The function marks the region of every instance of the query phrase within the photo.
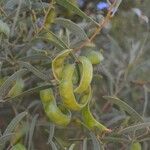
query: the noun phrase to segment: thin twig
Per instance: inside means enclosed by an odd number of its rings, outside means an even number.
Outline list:
[[[77,51],[81,49],[85,46],[87,45],[85,44],[92,42],[94,38],[95,38],[98,33],[99,35],[99,32],[104,28],[102,27],[106,26],[110,19],[113,17],[112,14],[115,3],[116,5],[116,0],[111,6],[105,18],[105,20],[104,18],[101,22],[100,20],[99,26],[95,31],[92,36],[88,39],[81,45],[73,50],[76,51]]]

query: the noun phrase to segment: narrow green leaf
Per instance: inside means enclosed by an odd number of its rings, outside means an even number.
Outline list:
[[[40,104],[41,104],[39,100],[35,100],[31,102],[27,108],[27,110],[28,110]]]
[[[148,127],[150,127],[150,122],[145,122],[147,123],[141,123],[131,126],[128,127],[123,129],[119,132],[121,134],[135,132],[137,130],[144,129]]]
[[[107,100],[109,100],[120,107],[122,109],[131,115],[133,119],[141,122],[144,122],[143,118],[141,117],[139,113],[138,113],[131,107],[126,103],[118,98],[117,97],[105,96],[103,97]]]
[[[129,141],[130,140],[123,138],[119,137],[115,137],[111,136],[113,137],[104,137],[103,140],[107,142],[120,143],[128,143]]]
[[[87,35],[86,34],[82,28],[81,28],[76,24],[70,20],[68,19],[60,18],[56,18],[55,21],[55,23],[60,25],[66,28],[68,28],[69,32],[70,31],[77,36],[79,36],[77,37],[81,39],[79,40],[83,40],[88,39]]]
[[[33,119],[30,126],[29,133],[28,147],[28,150],[32,149],[31,148],[32,140],[34,132],[36,125],[37,120],[38,118],[38,114],[36,114]]]
[[[10,29],[8,25],[1,20],[0,21],[0,34],[5,34],[3,35],[9,36],[10,32]]]
[[[25,67],[27,69],[35,75],[41,79],[45,81],[49,81],[50,80],[49,76],[44,74],[37,69],[33,66],[30,64],[26,62],[18,61],[20,62],[18,62],[21,67]]]
[[[68,0],[56,0],[56,4],[57,3],[62,6],[69,10],[71,10],[75,13],[83,18],[84,18],[89,21],[93,22],[95,25],[99,26],[99,24],[87,15],[76,6],[73,4]]]
[[[9,124],[3,134],[4,138],[6,136],[7,138],[7,135],[12,134],[12,132],[23,118],[27,115],[27,112],[23,112],[19,114],[14,118],[13,119]],[[3,144],[1,146],[2,150],[3,149],[7,141],[3,142]]]
[[[64,50],[64,49],[68,49],[68,46],[58,37],[56,36],[58,35],[56,35],[52,32],[48,30],[45,31],[47,32],[42,33],[39,38],[42,39],[49,41],[51,43],[59,49]]]
[[[71,145],[68,150],[74,150],[75,144],[71,144]]]
[[[9,134],[3,135],[0,137],[0,147],[4,145],[5,145],[6,142],[9,141],[13,134],[14,136],[14,133],[13,133]]]
[[[87,138],[84,138],[83,143],[83,148],[81,149],[86,150],[87,150]]]
[[[30,89],[21,93],[21,94],[16,96],[12,98],[8,98],[4,100],[7,101],[13,101],[19,98],[21,98],[28,95],[33,94],[40,91],[41,90],[43,90],[48,88],[52,88],[57,85],[47,84],[45,85],[43,85],[36,87]]]
[[[90,134],[92,140],[93,146],[93,150],[100,150],[101,148],[100,149],[100,144],[96,137],[94,133],[90,132],[89,134]]]
[[[55,128],[55,125],[51,123],[50,126],[49,136],[47,144],[48,142],[49,144],[52,140],[54,135]]]
[[[19,123],[27,114],[27,112],[23,112],[19,114],[14,118],[13,119],[9,124],[3,134],[4,135],[6,135],[11,134],[11,133],[16,127]]]
[[[15,80],[19,77],[25,74],[26,72],[27,74],[27,70],[25,69],[21,69],[19,70],[12,75],[4,82],[0,88],[0,98],[4,97],[7,93],[9,91],[9,87],[11,86],[14,81]]]
[[[25,57],[19,58],[20,61],[51,61],[51,58],[47,56],[40,54],[42,55],[39,54],[34,55]]]
[[[50,141],[50,142],[52,149],[53,150],[58,150],[55,143],[52,141]]]

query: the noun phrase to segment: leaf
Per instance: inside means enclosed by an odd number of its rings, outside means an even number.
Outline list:
[[[34,55],[25,57],[19,58],[20,61],[49,61],[52,59],[50,57],[43,55],[38,54]]]
[[[36,114],[33,119],[31,123],[31,125],[29,131],[29,135],[28,146],[28,150],[30,150],[31,149],[32,139],[34,132],[37,120],[38,116],[38,114]]]
[[[141,117],[139,113],[138,113],[131,107],[126,103],[125,102],[121,100],[116,97],[106,96],[104,96],[104,99],[110,100],[112,102],[117,105],[122,109],[131,115],[134,120],[137,120],[141,122],[144,122],[143,118]]]
[[[81,149],[86,150],[87,150],[87,138],[84,138],[83,143],[83,148]]]
[[[42,103],[38,100],[35,100],[31,102],[27,108],[28,110]]]
[[[35,87],[23,92],[19,95],[16,96],[12,98],[8,98],[4,100],[9,101],[15,100],[19,98],[21,98],[28,95],[35,93],[48,88],[52,88],[56,85],[49,84],[45,84],[47,85],[43,85],[36,87]]]
[[[86,34],[82,28],[81,28],[75,23],[68,19],[60,18],[56,18],[55,21],[55,23],[60,25],[66,28],[68,28],[68,30],[69,30],[74,34],[77,36],[79,36],[77,37],[81,39],[79,40],[83,40],[88,39],[87,35]]]
[[[114,124],[115,124],[119,121],[126,119],[126,115],[118,115],[108,121],[107,124],[108,127]]]
[[[14,136],[14,133],[13,133],[9,134],[3,135],[0,137],[0,147],[4,145],[7,141],[9,141],[13,134]]]
[[[90,134],[92,140],[93,146],[93,150],[100,150],[101,149],[100,146],[99,142],[96,137],[95,134],[94,135],[91,131],[89,134]]]
[[[8,0],[6,3],[5,8],[8,9],[12,10],[16,8],[13,8],[20,3],[18,2],[21,0]],[[26,4],[26,1],[22,1],[22,3],[25,7]]]
[[[91,18],[88,16],[76,6],[69,1],[70,0],[56,0],[56,4],[57,3],[62,6],[69,10],[71,10],[75,13],[83,18],[87,19],[86,20],[90,21],[96,25],[97,26],[99,26],[99,24]]]
[[[27,114],[27,112],[23,112],[19,114],[9,123],[9,124],[3,134],[3,136],[1,140],[3,140],[3,142],[1,146],[0,144],[0,148],[3,149],[6,143],[9,139],[10,138],[12,138],[8,136],[11,135],[13,130],[14,130],[19,123]]]
[[[128,127],[123,129],[119,132],[121,134],[135,132],[137,130],[143,129],[149,127],[150,127],[150,122],[145,122],[147,123],[141,123],[131,126]]]
[[[12,84],[14,81],[15,80],[19,77],[25,74],[27,71],[26,69],[21,69],[19,70],[12,75],[4,82],[0,88],[0,98],[6,95],[6,94],[9,90],[9,88]]]
[[[0,34],[3,34],[7,36],[8,37],[10,33],[10,29],[8,25],[1,20],[0,21]]]
[[[16,127],[19,123],[27,114],[27,112],[23,112],[19,114],[14,118],[13,119],[9,124],[3,134],[4,135],[6,135],[11,134],[11,133]]]
[[[54,142],[52,141],[50,141],[50,142],[52,149],[53,150],[58,150]]]
[[[113,137],[109,136],[108,137],[104,137],[103,140],[107,142],[120,143],[128,143],[130,141],[128,139],[119,137],[115,137],[111,136]]]
[[[71,145],[68,150],[74,150],[75,144],[71,144]]]
[[[9,91],[6,97],[13,97],[18,95],[21,94],[24,88],[24,81],[20,78],[18,78],[15,82],[15,83]]]
[[[50,126],[49,136],[47,144],[48,142],[49,144],[52,140],[54,135],[55,128],[55,125],[51,123]]]
[[[50,80],[49,76],[44,74],[37,69],[29,63],[20,61],[18,62],[21,67],[25,67],[27,69],[35,75],[41,79],[45,81],[49,81]]]
[[[42,36],[38,37],[41,39],[44,39],[52,43],[53,45],[62,50],[64,49],[68,49],[68,46],[58,37],[56,36],[58,35],[56,35],[52,32],[48,30],[45,30],[47,31],[40,35]]]

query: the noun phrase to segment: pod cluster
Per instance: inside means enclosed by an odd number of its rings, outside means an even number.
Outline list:
[[[45,113],[49,119],[51,121],[57,125],[63,126],[67,126],[70,123],[71,119],[71,111],[77,111],[81,112],[83,121],[86,127],[91,130],[99,129],[102,132],[110,132],[110,130],[100,123],[95,119],[90,111],[89,104],[90,106],[90,101],[92,96],[91,87],[91,83],[93,76],[93,64],[101,63],[100,62],[102,57],[100,56],[98,52],[94,51],[95,52],[84,56],[80,56],[79,55],[77,63],[76,61],[70,61],[72,50],[68,49],[63,51],[56,56],[52,62],[52,69],[55,80],[59,83],[58,89],[61,100],[63,105],[57,105],[56,102],[52,89],[48,89],[40,91],[40,95],[43,105],[45,112]]]

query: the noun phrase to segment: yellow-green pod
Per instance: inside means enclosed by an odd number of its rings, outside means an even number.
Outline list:
[[[131,145],[130,150],[142,150],[141,145],[139,142],[133,142]]]
[[[64,68],[62,74],[62,79],[59,85],[59,89],[60,95],[63,101],[64,105],[68,108],[72,110],[77,111],[81,110],[88,102],[91,95],[91,90],[90,85],[88,88],[86,92],[82,93],[83,96],[79,99],[79,102],[77,101],[75,96],[74,93],[73,85],[72,81],[75,68],[75,65],[71,64],[67,64]]]
[[[68,109],[62,108],[62,109],[58,107],[57,106],[53,93],[52,89],[48,89],[40,91],[40,95],[44,108],[44,110],[47,116],[50,120],[51,121],[57,125],[61,126],[65,126],[69,124],[71,120],[71,113]]]
[[[51,10],[49,10],[45,19],[45,23],[44,24],[45,28],[46,28],[50,27],[53,22],[54,24],[54,22],[56,15],[55,8],[53,7],[51,8],[49,9]]]
[[[26,150],[25,146],[23,144],[19,143],[18,143],[12,147],[11,150]]]
[[[53,74],[55,78],[57,81],[61,80],[61,76],[64,65],[64,62],[66,58],[70,53],[72,50],[70,49],[68,49],[63,51],[59,54],[58,54],[52,62],[52,68]]]
[[[80,55],[79,60],[81,64],[81,70],[80,68],[81,73],[81,77],[79,85],[74,91],[75,93],[79,93],[80,94],[84,92],[89,87],[92,80],[93,74],[93,68],[91,63],[86,57],[82,56],[81,57]]]
[[[40,97],[41,99],[43,104],[45,104],[51,102],[53,99],[54,101],[54,96],[52,90],[53,89],[43,89],[45,90],[41,90],[40,93]]]
[[[91,113],[89,107],[89,102],[82,110],[82,115],[83,121],[87,127],[91,130],[93,130],[100,129],[98,130],[102,133],[108,132],[111,132],[111,130],[106,127],[96,120]]]
[[[7,97],[14,97],[22,93],[24,86],[24,81],[21,79],[17,79],[15,82],[14,86],[12,87],[7,95]]]
[[[104,57],[103,56],[100,52],[91,50],[88,50],[86,54],[85,52],[85,56],[90,60],[93,65],[98,64],[102,61],[103,61]]]

